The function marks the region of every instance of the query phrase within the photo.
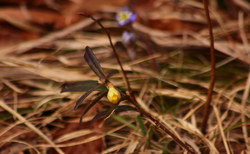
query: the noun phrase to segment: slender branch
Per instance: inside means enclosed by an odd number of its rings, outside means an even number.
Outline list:
[[[125,71],[124,72],[123,66],[120,60],[119,55],[118,55],[116,50],[112,42],[111,36],[108,30],[97,20],[93,17],[88,15],[81,14],[88,17],[92,19],[97,23],[99,24],[101,28],[105,31],[108,36],[109,41],[114,53],[114,54],[121,69],[122,74],[125,80],[125,81],[127,88],[127,92],[126,96],[129,101],[133,103],[140,113],[152,121],[157,127],[158,128],[162,129],[165,133],[172,137],[175,141],[177,143],[182,147],[188,151],[189,153],[194,154],[196,153],[192,147],[187,144],[186,144],[182,141],[175,135],[169,130],[159,121],[155,118],[149,113],[142,109],[136,100],[131,88],[130,85],[128,78]]]
[[[133,95],[129,97],[128,100],[134,104],[137,109],[138,109],[140,113],[152,121],[156,126],[156,127],[161,129],[167,134],[173,138],[173,140],[185,149],[190,153],[192,154],[196,154],[196,153],[192,147],[190,145],[186,144],[182,141],[174,134],[168,129],[166,128],[164,124],[163,124],[149,113],[142,109],[136,100],[133,94],[134,93],[130,93]]]
[[[113,44],[111,36],[109,31],[102,25],[100,21],[94,18],[93,16],[81,13],[79,14],[90,18],[94,21],[104,30],[107,35],[111,46],[116,58],[121,70],[123,78],[125,82],[126,86],[129,91],[131,91],[130,82],[129,84],[128,77],[125,75],[127,74],[123,72],[125,72],[123,66],[121,62],[118,54]]]
[[[201,129],[204,135],[207,131],[207,124],[209,116],[211,112],[211,108],[212,96],[215,83],[216,78],[215,75],[215,57],[214,40],[212,26],[212,24],[209,12],[208,4],[208,0],[203,0],[204,8],[208,24],[210,40],[210,54],[211,66],[210,79],[210,83],[207,96],[205,107],[205,113],[204,118],[201,125]]]

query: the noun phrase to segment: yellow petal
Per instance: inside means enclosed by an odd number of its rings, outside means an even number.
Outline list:
[[[118,103],[121,97],[120,93],[114,86],[110,84],[109,86],[108,84],[108,88],[109,90],[107,96],[107,97],[110,102],[115,104]]]

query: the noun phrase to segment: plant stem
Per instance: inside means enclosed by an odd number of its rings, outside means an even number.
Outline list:
[[[128,100],[133,103],[133,104],[138,110],[141,114],[151,120],[156,126],[156,127],[161,129],[167,134],[172,137],[172,139],[182,147],[188,151],[188,152],[192,154],[196,154],[196,153],[192,147],[187,144],[186,144],[182,141],[174,134],[168,129],[166,128],[164,124],[163,124],[149,113],[142,109],[136,100],[132,92],[131,94],[130,92]]]
[[[210,83],[207,96],[205,107],[205,111],[204,118],[201,125],[201,129],[203,134],[206,134],[207,130],[207,124],[209,116],[211,112],[211,108],[212,96],[215,83],[216,78],[215,75],[215,58],[214,41],[213,32],[212,28],[212,24],[209,12],[208,4],[208,0],[203,0],[204,8],[206,16],[206,17],[208,24],[210,40],[210,52],[211,68],[210,79]]]
[[[114,53],[114,54],[121,69],[122,74],[127,88],[127,93],[124,95],[126,95],[128,100],[133,103],[136,108],[137,108],[140,113],[152,121],[156,126],[156,127],[161,129],[167,134],[173,138],[176,142],[177,143],[182,147],[188,151],[189,153],[194,154],[196,153],[192,147],[188,145],[183,142],[175,135],[169,130],[159,121],[155,118],[149,113],[142,109],[136,100],[132,90],[130,86],[130,84],[127,76],[125,70],[124,72],[123,66],[121,62],[118,54],[112,42],[111,36],[108,30],[97,20],[94,17],[85,15],[83,13],[83,15],[91,18],[92,19],[105,31],[108,36],[109,41]]]
[[[122,64],[120,60],[119,56],[113,44],[112,39],[110,33],[101,23],[101,22],[96,19],[92,16],[87,16],[96,22],[105,32],[107,35],[111,46],[114,54],[119,65],[122,73],[123,78],[125,82],[126,86],[129,91],[131,91],[130,82],[129,84],[128,78],[129,77],[127,77]]]

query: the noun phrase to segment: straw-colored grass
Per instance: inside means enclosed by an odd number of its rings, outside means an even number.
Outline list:
[[[107,99],[103,98],[98,105],[91,109],[83,119],[83,124],[79,124],[79,127],[66,128],[79,123],[79,118],[85,105],[81,106],[77,111],[72,110],[75,102],[83,93],[60,93],[62,83],[70,81],[91,80],[98,79],[85,62],[83,56],[85,46],[91,46],[106,74],[113,73],[111,80],[115,86],[125,87],[120,70],[106,36],[90,19],[83,19],[58,31],[49,31],[39,38],[0,47],[0,153],[10,151],[10,153],[22,152],[39,153],[45,153],[51,151],[55,153],[63,153],[70,148],[81,149],[82,145],[97,147],[98,153],[115,153],[119,152],[130,153],[186,153],[183,149],[174,142],[172,138],[159,129],[149,120],[142,117],[136,111],[129,111],[115,115],[104,121],[97,121],[92,124],[88,123],[95,115],[109,106]],[[205,135],[201,133],[200,128],[203,117],[207,91],[209,84],[210,63],[209,58],[209,41],[205,19],[202,13],[202,2],[188,1],[179,6],[186,8],[194,7],[193,18],[180,10],[175,9],[176,13],[168,14],[169,9],[173,11],[172,6],[165,3],[157,6],[162,9],[155,9],[151,12],[140,12],[140,8],[135,7],[138,11],[138,16],[145,17],[150,21],[175,19],[184,22],[193,22],[201,25],[200,30],[185,29],[173,30],[167,30],[144,24],[139,20],[132,26],[136,30],[145,34],[145,40],[151,42],[150,46],[155,52],[150,54],[147,53],[148,47],[145,41],[139,39],[135,41],[137,47],[132,51],[136,53],[136,59],[131,59],[125,51],[117,45],[117,49],[137,100],[141,107],[155,117],[161,122],[179,138],[190,145],[198,153],[248,153],[250,149],[250,139],[249,135],[250,129],[250,101],[249,97],[250,85],[250,75],[249,71],[250,61],[249,29],[250,23],[249,15],[239,12],[237,18],[230,18],[221,11],[215,4],[211,4],[212,19],[214,23],[216,58],[216,68],[217,76],[212,105],[212,112],[208,121],[208,133]],[[121,41],[121,28],[116,27],[115,21],[103,19],[105,27],[111,31],[114,43]],[[95,92],[87,98],[84,104],[95,98]],[[103,14],[113,17],[110,11],[106,9]],[[158,71],[154,67],[154,61],[158,65]],[[143,125],[138,121],[138,116],[142,119]],[[126,101],[121,104],[132,104]],[[11,22],[13,27],[17,22]],[[28,23],[25,28],[32,26]]]

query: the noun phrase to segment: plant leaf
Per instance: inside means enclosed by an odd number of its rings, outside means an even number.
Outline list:
[[[99,113],[96,115],[95,116],[90,122],[91,123],[97,120],[102,119],[107,119],[113,112],[117,106],[118,105],[115,105],[110,108],[104,111]]]
[[[112,118],[120,122],[121,123],[125,124],[126,126],[137,131],[138,129],[135,124],[129,122],[129,120],[128,120],[122,116],[120,116],[116,114],[112,114]]]
[[[92,51],[88,46],[86,46],[85,51],[84,58],[88,64],[89,66],[95,73],[99,78],[103,80],[106,79],[106,76],[105,76],[100,64],[96,57]]]
[[[96,87],[101,84],[97,83],[99,82],[95,80],[87,80],[85,81],[80,81],[72,82],[64,83],[61,88],[62,88],[61,92],[83,92],[89,90],[94,87]]]
[[[80,118],[80,123],[82,123],[82,120],[84,116],[89,110],[89,108],[90,110],[92,106],[93,107],[101,98],[105,96],[107,92],[102,92],[97,95],[99,96],[96,96],[96,98],[88,104],[89,105],[85,107],[82,114]]]
[[[145,125],[142,120],[142,118],[139,114],[137,117],[137,121],[139,125],[139,126],[141,129],[143,135],[146,136],[147,132],[146,126]]]
[[[74,110],[76,110],[79,106],[84,100],[84,99],[94,91],[100,87],[100,85],[96,86],[98,87],[93,87],[93,88],[89,90],[80,97],[77,101],[75,105]]]
[[[130,111],[128,110],[136,111],[136,108],[133,107],[128,105],[121,105],[117,107],[115,111],[116,115],[117,114],[121,112]]]

